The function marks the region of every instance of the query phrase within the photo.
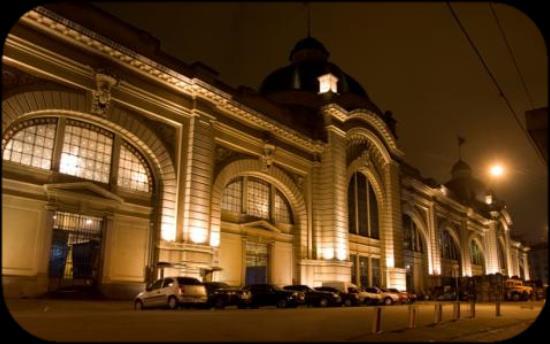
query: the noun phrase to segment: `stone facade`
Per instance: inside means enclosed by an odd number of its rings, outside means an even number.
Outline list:
[[[37,8],[24,14],[6,38],[3,60],[2,134],[4,152],[11,139],[34,119],[44,118],[53,120],[57,127],[50,168],[36,168],[4,156],[2,196],[2,277],[5,296],[37,296],[60,287],[61,280],[52,278],[52,261],[59,228],[52,231],[57,214],[74,214],[102,219],[96,269],[89,281],[109,297],[129,297],[161,275],[178,274],[241,285],[254,278],[281,285],[296,283],[318,286],[325,281],[338,280],[406,289],[422,292],[454,271],[461,276],[503,272],[529,279],[526,248],[510,239],[511,220],[504,207],[486,214],[453,198],[445,187],[429,182],[407,168],[393,129],[375,110],[361,107],[346,108],[327,95],[318,106],[320,134],[312,135],[285,122],[283,107],[269,111],[264,100],[239,101],[243,96],[201,70],[167,58],[155,49],[155,43],[112,19],[104,19],[117,34],[111,38],[86,27],[87,12],[68,7]],[[74,120],[109,133],[113,138],[113,153],[108,182],[100,182],[60,172],[67,128]],[[367,236],[351,232],[348,188],[355,172],[364,175],[374,193],[369,202],[375,202],[379,236]],[[151,178],[149,193],[127,190],[119,184],[121,147],[125,145],[136,151]],[[403,215],[412,219],[421,249],[411,253],[404,245]],[[238,185],[238,209],[231,213],[224,208],[224,194],[229,184],[238,181]],[[442,258],[441,234],[448,231],[459,252],[457,260]],[[258,196],[254,187],[265,188],[267,216],[253,216],[263,205],[248,201]],[[483,264],[471,265],[470,242],[475,241],[482,250]],[[288,203],[290,218],[285,222],[274,219],[275,211],[283,212]],[[255,264],[265,264],[265,270],[253,270]],[[503,259],[499,259],[498,245],[503,245]],[[74,264],[71,279],[77,280]],[[80,257],[73,252],[73,265]],[[92,18],[102,14],[91,11]]]

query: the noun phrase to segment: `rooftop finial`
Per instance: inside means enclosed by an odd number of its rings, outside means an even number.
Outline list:
[[[458,152],[459,160],[462,160],[461,150],[461,146],[465,143],[465,138],[461,137],[462,136],[457,136],[458,142]]]

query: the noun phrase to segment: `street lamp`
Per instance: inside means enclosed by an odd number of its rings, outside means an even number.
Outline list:
[[[489,172],[492,177],[497,177],[497,178],[503,175],[504,174],[504,170],[503,166],[499,164],[496,164],[491,166]]]

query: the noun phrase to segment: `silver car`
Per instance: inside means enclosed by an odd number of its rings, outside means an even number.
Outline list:
[[[208,298],[206,288],[198,279],[190,277],[166,277],[156,281],[152,284],[148,285],[145,291],[139,293],[134,300],[134,306],[136,310],[140,310],[144,308],[163,307],[167,307],[170,309],[175,309],[182,305],[206,305]]]

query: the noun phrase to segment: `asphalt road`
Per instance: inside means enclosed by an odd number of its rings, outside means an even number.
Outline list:
[[[7,300],[8,309],[17,323],[29,333],[42,339],[57,341],[216,341],[254,342],[263,341],[493,341],[512,337],[524,331],[540,313],[543,302],[504,303],[501,308],[502,316],[496,317],[494,304],[477,304],[475,319],[468,318],[468,304],[463,303],[461,307],[462,318],[456,322],[452,320],[452,304],[445,304],[443,310],[443,322],[433,327],[434,313],[434,302],[418,302],[416,328],[408,329],[408,305],[382,306],[382,334],[372,334],[374,307],[277,309],[273,308],[209,310],[157,310],[133,311],[131,302],[96,301],[26,300]]]

